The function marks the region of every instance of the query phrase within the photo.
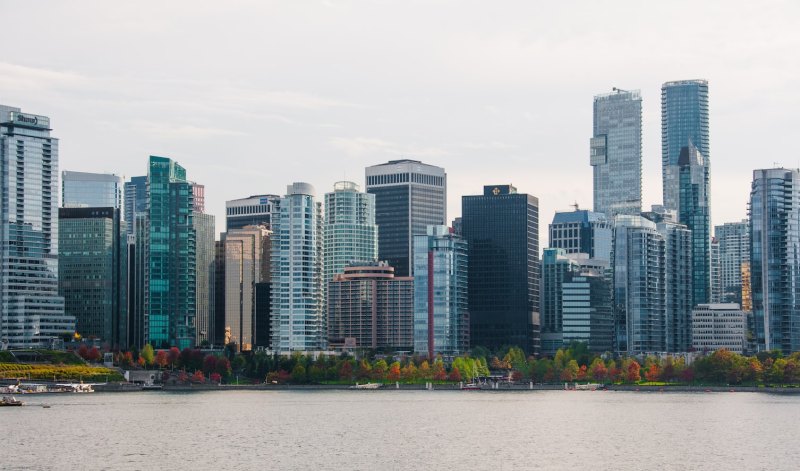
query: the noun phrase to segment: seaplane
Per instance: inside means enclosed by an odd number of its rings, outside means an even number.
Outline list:
[[[79,393],[91,393],[95,392],[93,386],[106,384],[104,383],[83,383],[82,381],[79,383],[59,383],[54,386],[60,389],[64,392]]]

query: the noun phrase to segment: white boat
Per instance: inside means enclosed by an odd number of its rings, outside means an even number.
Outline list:
[[[356,385],[352,386],[349,387],[352,389],[361,389],[370,390],[377,389],[382,387],[382,384],[378,383],[370,383],[360,384],[356,383]]]
[[[12,396],[3,396],[0,400],[0,406],[20,406],[24,405],[24,402],[17,399]]]
[[[80,393],[91,393],[95,392],[93,388],[93,384],[87,384],[82,382],[80,383],[65,383],[57,384],[56,386],[63,389],[65,392]]]
[[[601,388],[601,385],[596,383],[579,384],[575,383],[574,388],[574,390],[579,391],[594,391]]]

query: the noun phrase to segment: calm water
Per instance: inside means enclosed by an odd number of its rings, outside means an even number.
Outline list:
[[[53,407],[0,408],[0,424],[5,432],[0,447],[0,466],[4,469],[274,469],[445,469],[452,470],[475,469],[622,469],[719,469],[800,469],[800,449],[795,441],[800,417],[800,397],[747,393],[680,394],[670,393],[528,391],[510,392],[412,391],[244,391],[230,392],[174,393],[160,392],[75,395],[25,396],[29,403],[49,402]]]

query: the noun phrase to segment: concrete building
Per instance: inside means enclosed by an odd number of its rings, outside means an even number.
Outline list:
[[[745,314],[736,303],[719,303],[717,304],[699,304],[692,310],[692,345],[694,350],[711,352],[721,349],[726,349],[732,352],[740,354],[744,354],[746,329]]]
[[[412,352],[414,347],[414,279],[410,277],[395,277],[393,268],[381,262],[344,267],[343,274],[337,274],[328,283],[328,335],[330,344],[348,345],[348,339],[354,339],[349,343],[357,348],[369,348],[387,352],[403,351]]]
[[[432,358],[437,354],[457,356],[466,353],[470,346],[467,281],[468,277],[467,241],[450,233],[448,226],[429,226],[427,234],[414,236],[414,352]]]
[[[379,250],[379,260],[386,261],[395,269],[396,276],[411,276],[413,267],[413,236],[418,235],[426,235],[428,225],[445,225],[447,221],[446,209],[447,205],[447,177],[443,168],[438,167],[413,160],[404,159],[391,161],[366,168],[366,192],[375,195],[375,222],[378,226]]]
[[[641,211],[642,127],[640,91],[615,90],[611,93],[594,96],[593,117],[593,135],[590,141],[590,163],[593,169],[594,211],[605,214],[610,219],[619,214],[638,215]]]
[[[0,217],[0,319],[0,348],[48,348],[57,338],[74,332],[75,319],[64,312],[64,298],[59,295],[58,278],[58,140],[50,135],[50,121],[48,117],[24,113],[18,108],[0,105]]]
[[[272,226],[272,219],[277,210],[276,203],[280,198],[278,195],[265,194],[263,195],[256,195],[239,199],[226,201],[226,231],[242,228],[246,226],[263,226],[271,230]]]

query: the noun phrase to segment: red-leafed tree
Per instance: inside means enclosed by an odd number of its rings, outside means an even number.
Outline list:
[[[340,380],[345,381],[351,381],[353,377],[353,370],[352,363],[348,360],[344,360],[338,371],[338,375]]]
[[[586,379],[587,375],[587,366],[585,365],[581,365],[578,371],[577,378],[578,380],[582,381]]]
[[[155,362],[159,367],[160,368],[165,368],[169,362],[167,352],[164,350],[159,350],[156,354],[155,358]]]
[[[211,373],[210,377],[210,381],[213,383],[218,384],[221,382],[221,376],[219,373],[213,372],[215,373]]]
[[[626,380],[629,382],[637,382],[641,380],[640,371],[640,366],[638,362],[634,360],[631,360],[627,367]]]
[[[217,361],[217,357],[211,354],[207,354],[203,360],[203,370],[206,374],[210,374],[216,370]]]
[[[444,367],[443,363],[440,361],[435,361],[433,368],[433,379],[436,381],[445,381],[447,378],[447,374]]]
[[[173,370],[177,362],[180,356],[180,351],[177,347],[173,347],[168,351],[167,356],[168,362]]]
[[[79,356],[85,360],[89,359],[88,358],[88,354],[89,350],[86,344],[81,344],[79,347],[77,352]]]
[[[191,379],[192,383],[203,383],[205,382],[205,378],[204,373],[200,370],[196,370]]]
[[[449,381],[458,382],[462,380],[462,377],[460,372],[458,368],[457,367],[453,367],[449,375],[448,374],[448,379]]]
[[[393,362],[390,366],[387,375],[387,380],[392,381],[399,381],[401,376],[401,368],[399,362]]]
[[[178,381],[182,383],[186,383],[188,381],[189,377],[185,371],[181,371],[178,375]]]
[[[659,380],[660,376],[660,372],[657,364],[653,363],[645,372],[645,377],[647,381],[654,382]]]
[[[88,351],[87,356],[88,361],[96,362],[100,360],[101,359],[101,355],[100,351],[97,347],[93,347]]]

